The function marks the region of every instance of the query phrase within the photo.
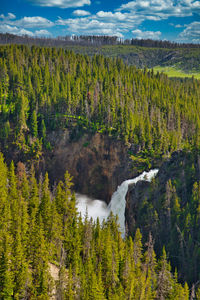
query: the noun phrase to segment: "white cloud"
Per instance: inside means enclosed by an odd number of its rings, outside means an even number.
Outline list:
[[[134,38],[141,39],[153,39],[157,40],[160,39],[161,33],[160,31],[142,31],[138,29],[132,31],[133,35]]]
[[[36,17],[25,17],[21,19],[14,21],[10,24],[13,24],[21,27],[28,28],[42,28],[51,27],[55,24],[54,23],[47,19],[39,16],[34,16]]]
[[[133,11],[134,10],[136,12],[144,13],[148,12],[148,14],[151,12],[160,12],[170,8],[172,5],[172,1],[170,0],[165,0],[167,1],[161,0],[149,0],[143,1],[138,0],[134,1],[131,1],[125,4],[122,4],[119,10]]]
[[[176,28],[183,28],[187,26],[187,24],[181,24],[183,25],[179,24],[170,23],[168,24]]]
[[[188,42],[198,42],[199,39],[200,41],[200,22],[193,22],[190,24],[188,24],[186,28],[179,34],[179,38],[183,41]]]
[[[100,35],[113,35],[121,37],[123,37],[123,35],[121,32],[122,30],[116,26],[116,24],[112,22],[103,22],[93,17],[87,17],[85,18],[69,19],[63,20],[65,19],[59,19],[57,22],[58,25],[66,26],[66,31],[75,34]]]
[[[47,7],[57,7],[62,8],[77,7],[81,7],[85,5],[90,5],[91,3],[91,1],[89,0],[31,0],[32,3],[36,5]]]
[[[34,35],[41,36],[48,36],[52,34],[50,32],[45,29],[51,27],[55,24],[54,23],[47,19],[42,17],[37,16],[35,17],[24,17],[18,20],[15,20],[15,15],[11,13],[8,13],[8,16],[0,15],[1,20],[0,23],[0,32],[5,33],[9,33],[19,35],[23,35],[36,36]],[[37,28],[39,29],[34,32],[29,30],[26,30],[30,28],[31,29]]]
[[[5,33],[7,33],[19,35],[27,35],[32,36],[34,35],[33,32],[26,30],[22,28],[19,28],[15,26],[12,26],[4,24],[0,24],[0,32]]]
[[[112,21],[114,20],[123,21],[127,18],[127,14],[124,14],[120,12],[114,12],[116,13],[108,12],[100,11],[95,15],[98,17],[102,19],[110,19]]]
[[[96,15],[92,15],[84,17],[85,18],[65,19],[60,18],[56,21],[56,25],[66,27],[65,35],[67,33],[91,35],[113,35],[123,37],[125,33],[137,28],[137,27],[144,19],[135,15],[128,13],[104,11],[99,11]]]
[[[35,36],[49,36],[52,34],[49,31],[45,30],[37,30],[34,32],[27,30],[23,28],[20,28],[16,26],[12,26],[5,24],[0,24],[0,32],[4,33],[8,33],[12,34],[21,35]]]
[[[195,43],[200,44],[200,38],[198,39],[192,39],[192,42]]]
[[[153,21],[159,21],[160,19],[160,17],[156,16],[145,16],[145,19]]]
[[[178,28],[183,28],[185,26],[183,25],[177,24],[173,27]]]
[[[0,32],[6,33],[10,33],[18,35],[27,35],[32,36],[36,35],[39,36],[44,35],[49,36],[51,33],[46,30],[41,28],[45,28],[50,27],[54,25],[54,23],[47,19],[42,17],[37,16],[35,17],[24,17],[15,21],[16,17],[13,13],[8,13],[8,16],[0,15],[1,20],[2,19],[0,22]],[[40,28],[34,32],[26,29],[29,28]]]
[[[86,16],[90,15],[90,12],[83,10],[75,10],[73,13],[73,15],[78,16]]]
[[[17,17],[12,13],[8,13],[9,20],[10,19],[15,19]]]
[[[8,13],[8,15],[6,16],[3,14],[0,15],[0,18],[4,20],[11,20],[16,18],[16,16],[12,13]]]
[[[109,12],[99,11],[96,15],[88,16],[83,18],[65,19],[60,18],[56,21],[56,25],[66,27],[65,33],[75,34],[80,35],[78,34],[93,35],[113,35],[123,37],[125,33],[137,28],[137,27],[143,20],[142,18],[128,13],[116,12]]]
[[[4,20],[0,21],[0,25],[3,25],[16,26],[20,28],[41,28],[39,29],[51,27],[55,24],[54,23],[47,19],[42,17],[37,16],[33,17],[24,17],[20,19],[16,20],[12,20],[16,17],[12,14],[8,14],[10,15],[7,17],[1,15],[0,17]]]
[[[130,12],[134,14],[143,16],[145,19],[151,17],[155,17],[155,15],[158,19],[166,19],[171,16],[180,17],[190,16],[194,13],[200,13],[200,1],[186,0],[181,0],[177,1],[173,0],[144,0],[142,1],[138,0],[134,0],[136,1],[131,1],[125,4],[122,4],[120,8],[116,10],[119,11],[126,11]]]
[[[37,36],[50,36],[51,34],[49,31],[45,30],[36,30],[34,34]]]
[[[123,36],[127,33],[133,31],[133,34],[139,38],[146,38],[159,39],[161,35],[160,31],[140,31],[136,28],[145,20],[158,21],[162,19],[166,19],[171,16],[181,17],[186,16],[192,16],[195,7],[195,12],[197,13],[199,5],[199,1],[187,0],[180,0],[175,2],[175,0],[134,0],[120,6],[120,8],[114,11],[100,11],[93,15],[86,16],[86,13],[78,12],[74,14],[80,17],[84,17],[86,18],[70,19],[59,19],[56,24],[65,27],[67,33],[82,34],[99,34],[118,35]],[[180,28],[181,25],[177,24],[176,28]]]
[[[26,30],[22,28],[21,30],[20,28],[17,34],[20,35],[26,35],[33,36],[34,34],[30,31]]]

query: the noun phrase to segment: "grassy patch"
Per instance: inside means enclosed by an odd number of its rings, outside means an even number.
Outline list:
[[[187,73],[182,70],[177,69],[174,67],[165,67],[157,66],[153,68],[155,72],[158,71],[158,72],[162,72],[169,76],[170,77],[192,77],[192,76],[197,79],[200,79],[200,72],[198,73],[196,72],[192,73],[194,72],[189,72]]]

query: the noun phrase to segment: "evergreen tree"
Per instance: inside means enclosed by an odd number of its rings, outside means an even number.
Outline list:
[[[37,115],[35,109],[32,114],[31,131],[33,136],[36,137],[38,136],[38,128]]]
[[[13,291],[14,287],[12,267],[11,259],[12,257],[11,248],[12,240],[11,235],[7,232],[3,232],[5,233],[1,236],[0,265],[0,298],[3,299],[13,299]]]

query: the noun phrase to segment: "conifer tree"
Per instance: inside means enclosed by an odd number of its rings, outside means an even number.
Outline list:
[[[6,231],[2,234],[1,238],[0,257],[0,298],[3,299],[7,299],[9,300],[13,299],[13,291],[14,287],[12,267],[11,259],[12,257],[11,250],[11,246],[12,240],[11,236],[8,231],[7,233]]]
[[[38,136],[38,124],[36,111],[34,110],[32,114],[31,131],[33,136],[36,137]]]
[[[51,201],[49,187],[49,180],[47,172],[45,175],[44,181],[42,185],[42,192],[41,201],[39,207],[39,212],[41,215],[45,232],[46,237],[49,241],[50,237],[51,219]]]
[[[158,274],[158,283],[156,299],[164,299],[167,297],[171,297],[172,289],[171,290],[172,278],[170,272],[171,268],[167,261],[166,252],[164,247],[163,249],[163,253],[159,263],[158,266],[159,273]]]

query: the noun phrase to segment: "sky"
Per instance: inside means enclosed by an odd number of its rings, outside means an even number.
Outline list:
[[[0,0],[0,32],[5,33],[5,32],[22,35],[53,37],[71,35],[102,35],[117,36],[124,39],[128,38],[164,40],[168,40],[178,42],[200,43],[200,1],[196,0],[135,0],[131,1],[125,0]]]

